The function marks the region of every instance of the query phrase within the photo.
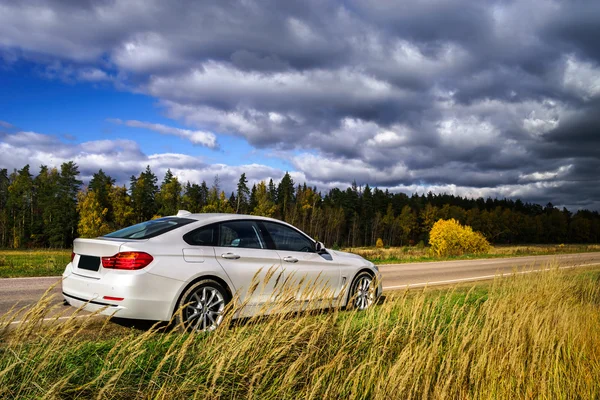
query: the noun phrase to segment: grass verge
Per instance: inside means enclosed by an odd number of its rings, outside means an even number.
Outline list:
[[[58,250],[43,249],[37,250],[0,250],[0,278],[26,277],[43,276],[56,276],[61,275],[67,265],[70,261],[71,250],[58,249]]]
[[[333,310],[321,313],[306,313],[299,316],[279,315],[268,318],[254,318],[242,324],[227,322],[211,334],[183,334],[173,331],[122,329],[110,332],[112,323],[89,319],[76,319],[43,325],[39,322],[48,312],[46,298],[28,314],[26,322],[10,329],[8,316],[0,322],[0,398],[181,398],[331,399],[346,398],[368,399],[413,398],[600,398],[600,269],[554,270],[547,272],[510,277],[475,286],[444,289],[426,289],[391,293],[383,303],[364,312]]]

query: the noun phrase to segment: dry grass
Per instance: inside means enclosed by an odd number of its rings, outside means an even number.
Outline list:
[[[570,244],[568,245],[561,244],[557,245],[529,245],[507,246],[492,246],[488,254],[479,254],[475,255],[469,254],[463,256],[438,258],[431,255],[427,247],[410,246],[385,248],[366,247],[346,248],[341,250],[357,254],[375,263],[399,263],[408,262],[437,261],[462,259],[512,257],[538,255],[549,255],[579,253],[600,251],[600,245],[578,245]]]
[[[363,312],[332,310],[322,313],[306,313],[293,317],[287,314],[251,319],[241,323],[228,320],[212,334],[182,334],[175,331],[120,329],[110,336],[112,321],[99,325],[98,319],[75,319],[43,325],[39,322],[47,313],[47,299],[43,299],[28,315],[28,321],[10,329],[7,316],[0,323],[0,398],[143,398],[180,399],[195,398],[310,399],[367,398],[371,399],[524,398],[600,398],[600,270],[574,271],[555,270],[543,273],[514,276],[469,289],[424,290],[394,293],[380,305]],[[90,330],[96,330],[96,337],[89,337]]]

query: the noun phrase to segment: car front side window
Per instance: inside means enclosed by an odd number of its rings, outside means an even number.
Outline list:
[[[284,225],[265,221],[263,223],[272,239],[276,249],[278,250],[302,252],[315,252],[314,243],[304,235],[294,229]]]

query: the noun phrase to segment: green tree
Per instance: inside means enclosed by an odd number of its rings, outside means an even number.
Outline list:
[[[284,176],[280,182],[277,189],[277,204],[279,208],[280,212],[281,219],[286,220],[289,216],[294,200],[295,189],[293,180],[287,171]]]
[[[29,165],[27,165],[20,170],[11,174],[11,182],[8,188],[8,192],[7,207],[9,211],[9,221],[12,222],[12,240],[11,247],[18,248],[26,244],[29,240],[33,215],[32,211],[33,205],[33,182]]]
[[[157,201],[159,205],[158,214],[162,216],[173,215],[177,214],[181,204],[181,197],[182,187],[178,180],[168,168],[157,196]]]
[[[182,208],[189,211],[193,213],[198,213],[206,203],[207,197],[208,189],[205,182],[202,182],[202,186],[197,184],[190,184],[190,182],[187,182],[184,188],[184,193],[182,197]],[[206,188],[206,192],[205,193],[204,188]]]
[[[35,203],[34,214],[35,212],[34,223],[35,241],[38,246],[49,246],[49,239],[58,215],[61,211],[57,205],[59,201],[59,188],[60,174],[56,168],[49,168],[43,165],[40,168],[40,172],[34,180],[35,194]]]
[[[415,232],[418,226],[417,219],[410,206],[406,205],[403,208],[398,218],[398,225],[400,229],[400,233],[401,245],[408,243],[412,236]]]
[[[135,217],[137,223],[152,219],[158,210],[156,200],[156,196],[158,192],[157,178],[151,170],[149,165],[147,166],[145,171],[141,173],[138,177],[132,176],[130,180],[131,184],[130,187],[132,203]]]
[[[243,214],[248,212],[250,190],[247,185],[248,181],[245,173],[242,173],[239,180],[237,185],[236,200],[236,208],[235,212],[239,214],[239,212]]]
[[[88,186],[88,189],[94,192],[96,198],[99,203],[101,208],[107,210],[106,217],[108,221],[113,221],[113,215],[112,205],[110,201],[110,192],[116,181],[111,177],[105,174],[103,170],[99,169],[98,173],[94,173],[90,182]]]
[[[427,203],[422,211],[420,216],[421,224],[421,228],[422,232],[426,235],[428,241],[428,236],[433,226],[439,218],[438,212],[438,208],[434,206],[430,203]]]
[[[8,210],[7,206],[9,193],[9,182],[8,173],[7,169],[0,169],[0,247],[7,247],[8,245],[9,228],[8,221]]]
[[[58,182],[59,196],[58,203],[59,207],[57,228],[49,238],[50,245],[54,247],[70,247],[77,233],[78,216],[77,209],[77,195],[81,186],[82,182],[78,177],[80,173],[78,167],[72,160],[71,161],[61,164],[60,175]]]

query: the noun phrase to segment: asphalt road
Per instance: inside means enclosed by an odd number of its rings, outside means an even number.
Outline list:
[[[416,287],[452,284],[462,282],[490,279],[497,275],[516,272],[525,273],[546,268],[551,265],[562,267],[573,267],[595,265],[600,265],[600,252],[592,253],[570,254],[555,256],[531,256],[525,257],[451,261],[379,265],[382,274],[384,291],[395,290],[411,287]],[[49,292],[56,294],[52,304],[62,303],[60,277],[41,277],[39,278],[22,278],[0,279],[0,315],[4,315],[13,307],[19,308],[28,307],[37,302],[40,298],[51,286],[55,285]]]

